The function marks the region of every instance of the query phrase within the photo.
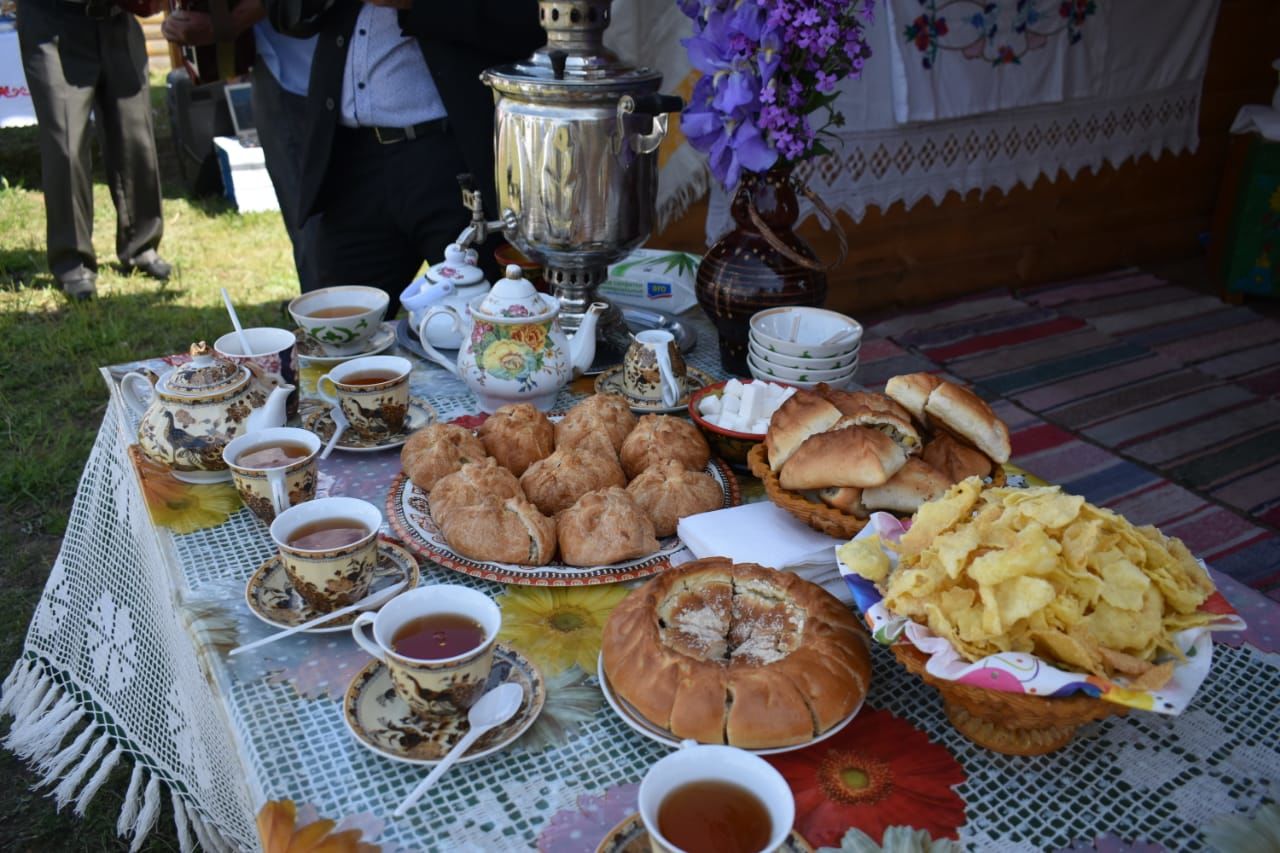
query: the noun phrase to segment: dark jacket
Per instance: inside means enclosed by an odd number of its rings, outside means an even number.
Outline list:
[[[538,22],[537,0],[414,0],[414,6],[398,15],[405,35],[416,37],[448,115],[449,124],[469,168],[484,194],[488,216],[496,219],[496,196],[494,186],[494,103],[492,91],[478,79],[485,68],[524,59],[545,42],[545,33]],[[362,4],[361,0],[266,0],[270,23],[281,33],[302,37],[318,34],[307,101],[307,142],[300,182],[300,212],[304,217],[323,210],[324,182],[329,169],[334,135],[340,117],[343,73],[348,46]]]

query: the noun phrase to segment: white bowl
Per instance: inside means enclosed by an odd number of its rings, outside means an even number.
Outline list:
[[[354,355],[363,352],[374,333],[379,329],[390,300],[387,293],[378,288],[354,285],[323,288],[305,293],[290,302],[288,309],[295,322],[330,356]],[[341,316],[315,316],[315,312],[325,313],[338,310],[349,311]]]
[[[838,387],[849,381],[856,374],[858,365],[856,361],[848,367],[836,370],[817,371],[809,370],[796,370],[762,362],[755,357],[749,354],[747,359],[749,368],[754,378],[762,380],[780,382],[798,387],[811,388],[822,382]]]
[[[800,370],[830,370],[849,366],[858,360],[860,346],[847,352],[831,358],[806,358],[769,351],[758,343],[753,338],[749,340],[749,351],[764,363]]]
[[[792,306],[770,309],[756,313],[749,322],[751,333],[759,344],[770,351],[807,358],[832,358],[859,345],[864,331],[856,320],[837,312],[817,308]],[[793,340],[791,332],[794,323],[796,331]],[[835,335],[842,336],[827,344]]]

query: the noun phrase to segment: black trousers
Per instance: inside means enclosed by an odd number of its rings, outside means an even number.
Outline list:
[[[121,263],[131,263],[158,246],[164,228],[144,36],[134,15],[120,11],[103,20],[93,20],[51,0],[24,0],[17,28],[23,65],[36,112],[46,210],[48,265],[56,277],[82,266],[96,270],[97,263],[92,241],[93,215],[91,154],[89,132],[91,110],[95,117],[110,190],[117,214],[116,252]]]
[[[380,287],[391,296],[390,314],[395,315],[400,293],[413,279],[424,262],[435,263],[443,259],[444,248],[456,239],[469,220],[455,176],[467,169],[454,137],[445,130],[413,140],[382,145],[370,129],[338,128],[323,191],[317,236],[320,286],[359,284]]]
[[[259,56],[252,70],[252,100],[253,112],[266,167],[278,200],[285,227],[292,245],[296,269],[303,292],[319,288],[318,265],[315,255],[315,236],[319,223],[314,217],[303,219],[299,213],[299,182],[305,147],[306,97],[286,91],[280,84]]]

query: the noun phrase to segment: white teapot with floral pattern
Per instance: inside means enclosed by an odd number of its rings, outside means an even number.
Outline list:
[[[465,316],[449,305],[431,307],[423,316],[418,330],[428,357],[464,381],[477,398],[483,410],[491,413],[504,404],[527,402],[544,411],[551,409],[559,390],[567,385],[576,373],[587,370],[595,356],[595,331],[599,315],[608,307],[602,303],[594,303],[584,317],[578,332],[567,337],[558,320],[560,305],[556,298],[538,293],[517,265],[508,265],[505,277],[497,282],[489,293],[468,303]],[[455,363],[431,346],[425,331],[432,318],[443,314],[449,316],[454,330],[462,334],[462,344]]]
[[[129,373],[122,378],[120,389],[125,403],[139,419],[138,446],[146,457],[171,469],[176,478],[193,483],[207,483],[231,479],[221,452],[230,440],[245,433],[283,425],[286,420],[286,401],[294,386],[276,382],[253,365],[240,364],[215,356],[213,349],[203,342],[190,346],[191,361],[176,367],[157,378],[151,371]]]

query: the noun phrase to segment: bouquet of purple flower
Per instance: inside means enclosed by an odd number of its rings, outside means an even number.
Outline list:
[[[832,134],[828,127],[842,125],[843,117],[833,108],[838,80],[859,74],[870,53],[863,30],[870,23],[875,0],[677,0],[680,9],[694,21],[694,36],[683,41],[693,66],[703,72],[681,117],[682,130],[695,148],[708,154],[711,171],[729,190],[736,186],[743,170],[760,173],[781,162],[790,164],[830,152],[819,137]],[[810,117],[821,110],[825,115],[817,126]]]

